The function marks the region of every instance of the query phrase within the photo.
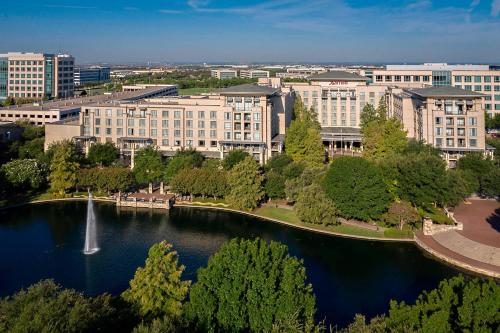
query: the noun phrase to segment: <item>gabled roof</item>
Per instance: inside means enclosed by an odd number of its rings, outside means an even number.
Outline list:
[[[239,85],[221,89],[217,91],[220,95],[240,95],[263,96],[269,96],[274,94],[280,90],[278,89],[267,86],[261,86],[254,84],[242,84],[244,85]]]
[[[368,79],[367,77],[352,73],[344,71],[337,71],[333,70],[335,71],[331,71],[319,74],[309,77],[309,80],[314,81],[329,81],[334,80],[355,81],[367,81]]]
[[[472,91],[468,91],[463,89],[451,86],[431,86],[433,87],[420,88],[408,89],[409,92],[418,95],[422,97],[481,97],[486,95],[476,92]]]

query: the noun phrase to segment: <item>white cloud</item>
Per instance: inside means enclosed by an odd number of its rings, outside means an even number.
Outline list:
[[[497,17],[500,13],[500,0],[493,0],[492,2],[491,11],[491,15],[495,17]]]
[[[406,9],[413,10],[430,8],[432,6],[432,2],[429,0],[418,0],[407,5],[406,8]]]
[[[97,7],[86,6],[72,5],[53,5],[47,4],[49,5],[44,5],[44,7],[51,8],[55,8],[72,9],[97,9]]]
[[[157,11],[160,13],[165,14],[179,14],[183,12],[179,10],[165,9],[161,9]]]

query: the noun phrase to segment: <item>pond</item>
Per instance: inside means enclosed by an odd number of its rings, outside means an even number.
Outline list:
[[[187,267],[183,278],[194,280],[198,268],[206,265],[209,257],[224,243],[235,237],[253,238],[257,237],[281,242],[287,245],[291,254],[303,259],[309,281],[313,286],[317,299],[317,319],[327,318],[327,323],[343,327],[351,321],[357,312],[371,316],[385,312],[391,299],[413,302],[421,290],[436,288],[440,280],[459,274],[457,270],[428,257],[415,244],[367,241],[328,236],[296,229],[241,214],[197,208],[174,208],[168,211],[141,209],[137,210],[120,208],[111,203],[95,203],[95,212],[97,220],[97,235],[100,251],[90,256],[83,255],[87,201],[69,201],[29,205],[0,211],[0,296],[8,295],[41,279],[52,278],[65,287],[80,290],[89,295],[95,295],[106,292],[116,295],[125,290],[137,267],[143,265],[149,247],[154,243],[166,239],[179,252],[180,262]]]

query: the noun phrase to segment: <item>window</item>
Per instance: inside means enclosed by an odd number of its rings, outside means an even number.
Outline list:
[[[491,91],[491,85],[485,85],[484,87],[484,91],[489,92]]]
[[[210,130],[210,138],[215,138],[217,137],[216,133],[217,134],[216,130]],[[212,146],[214,146],[213,144]],[[215,145],[216,147],[216,144]]]
[[[229,129],[227,130],[231,129],[231,123],[229,122],[225,122],[224,125],[224,129]]]
[[[167,126],[168,128],[168,120],[162,120],[162,127],[166,128]]]
[[[436,117],[435,120],[435,124],[437,125],[441,125],[443,120],[442,117]]]
[[[95,127],[95,134],[98,135],[100,134],[100,128],[99,127]]]
[[[181,135],[181,131],[179,130],[174,130],[174,136],[176,137],[180,137]]]
[[[447,117],[446,120],[446,125],[453,125],[454,123],[453,118],[449,117]]]
[[[199,140],[198,142],[198,146],[205,146],[205,141],[203,140]]]
[[[460,118],[462,117],[458,118],[457,119],[457,125],[461,126],[465,126],[465,118]]]
[[[442,130],[444,129],[441,127],[437,127],[435,128],[436,136],[441,136],[443,132]]]
[[[457,128],[457,135],[460,136],[465,136],[465,128]]]
[[[105,119],[105,125],[108,126],[112,126],[112,119]]]
[[[105,113],[106,111],[106,117],[112,117],[112,110],[110,109],[106,109]]]
[[[231,140],[231,132],[224,132],[224,139],[229,140]]]
[[[150,126],[154,128],[158,127],[157,126],[157,120],[151,120],[150,122]]]
[[[446,135],[449,136],[453,136],[454,134],[454,129],[452,128],[446,128]]]
[[[100,125],[100,118],[96,118],[95,121],[95,125],[98,126]]]
[[[174,120],[174,128],[180,128],[181,123],[180,120]]]
[[[205,112],[203,111],[198,111],[198,118],[200,119],[204,119],[205,117]]]
[[[141,128],[143,129],[139,129],[139,136],[143,137],[147,134],[145,134],[145,129]]]
[[[254,113],[253,116],[253,120],[256,121],[260,121],[260,113]]]
[[[383,82],[383,76],[381,75],[376,75],[376,82]]]
[[[210,127],[211,129],[215,129],[217,128],[217,124],[216,121],[210,121]]]
[[[411,76],[407,75],[404,76],[404,81],[407,82],[411,82]]]
[[[477,118],[475,117],[469,117],[469,126],[476,126],[477,124]]]
[[[477,139],[469,139],[469,143],[470,147],[477,147]]]
[[[167,139],[162,139],[162,145],[164,146],[168,146],[169,144],[169,140]]]
[[[181,116],[181,112],[179,111],[174,111],[174,118],[179,119]]]
[[[98,117],[100,116],[100,110],[99,109],[95,109],[95,116]]]
[[[216,116],[217,112],[215,111],[210,111],[210,119],[216,119]]]
[[[191,138],[193,137],[193,130],[186,130],[186,137]]]
[[[436,138],[436,145],[437,147],[441,147],[442,145],[443,139],[441,138]]]
[[[491,76],[484,76],[483,78],[484,82],[489,83],[491,82]]]
[[[162,137],[168,137],[168,129],[162,129]]]
[[[106,128],[106,135],[111,135],[112,133],[112,129],[110,128]]]
[[[225,112],[224,115],[224,120],[231,120],[231,114],[229,112]]]
[[[475,85],[474,87],[474,91],[481,91],[482,89],[483,88],[479,85]]]
[[[494,96],[494,100],[496,101],[500,101],[500,95],[495,94],[497,95]]]
[[[477,83],[481,83],[482,81],[482,80],[481,76],[474,76],[474,82]]]
[[[204,138],[205,136],[205,130],[198,130],[198,137],[200,138]]]
[[[469,128],[469,136],[474,137],[478,136],[477,135],[477,129],[475,128]]]
[[[472,82],[472,76],[465,76],[465,82],[469,83]]]
[[[157,129],[151,129],[150,132],[150,136],[152,137],[156,137],[157,135]]]
[[[500,110],[500,104],[495,104],[495,110],[498,111]]]
[[[145,127],[146,125],[146,119],[139,119],[139,127]]]
[[[423,82],[429,82],[430,80],[430,76],[426,75],[424,75],[423,78]]]
[[[123,134],[123,128],[117,128],[116,131],[116,135],[118,136],[122,136]]]
[[[162,118],[168,118],[169,114],[169,111],[162,111]]]
[[[462,76],[458,75],[456,76],[455,77],[455,82],[462,82]]]
[[[188,128],[192,128],[193,126],[193,120],[187,120],[186,123],[186,127]]]
[[[198,128],[204,128],[205,126],[205,121],[203,120],[198,120]]]
[[[186,114],[186,118],[193,118],[193,112],[191,111],[187,111]]]
[[[420,76],[414,76],[413,78],[414,82],[419,82],[420,80]]]
[[[394,78],[395,82],[401,82],[401,76],[399,75],[395,75]]]
[[[454,139],[450,138],[447,138],[446,141],[446,146],[449,147],[453,147],[454,145]]]
[[[388,82],[392,82],[392,76],[388,75],[385,76],[385,81]]]

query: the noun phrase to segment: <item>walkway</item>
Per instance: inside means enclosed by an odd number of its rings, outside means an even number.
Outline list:
[[[420,232],[416,233],[416,241],[429,252],[450,263],[484,274],[500,278],[500,203],[493,200],[470,200],[470,202],[459,205],[455,210],[455,218],[464,224],[464,231],[449,231],[436,234],[432,236],[425,236]]]

